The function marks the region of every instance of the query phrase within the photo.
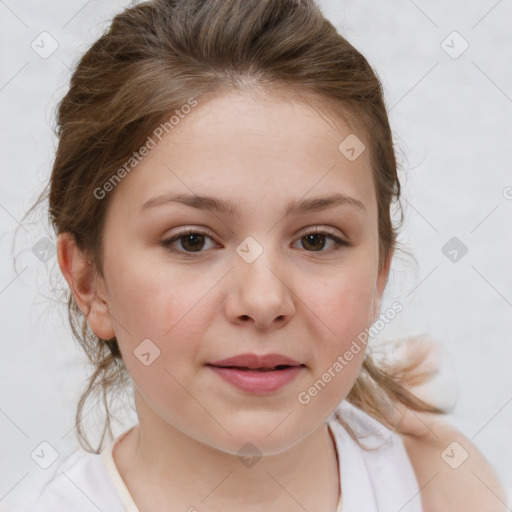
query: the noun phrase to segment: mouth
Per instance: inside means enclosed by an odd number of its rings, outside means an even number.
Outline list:
[[[241,354],[221,360],[219,360],[208,363],[209,366],[214,366],[218,367],[249,371],[278,371],[293,367],[306,366],[298,361],[284,355],[275,353],[264,354],[247,353]]]
[[[278,365],[274,367],[258,367],[236,366],[224,366],[211,364],[207,364],[207,366],[210,366],[225,369],[231,369],[243,371],[262,372],[279,371],[286,370],[290,368],[301,367],[305,367],[305,364],[295,365]]]
[[[303,372],[306,365],[281,354],[269,354],[265,355],[249,354],[244,354],[213,362],[206,365],[223,380],[243,392],[258,395],[275,393],[291,383]]]
[[[237,367],[232,366],[226,367],[222,367],[211,365],[207,365],[220,379],[240,391],[254,395],[266,395],[275,393],[289,385],[304,371],[305,365],[291,366],[283,365],[283,367],[267,368],[259,368]]]

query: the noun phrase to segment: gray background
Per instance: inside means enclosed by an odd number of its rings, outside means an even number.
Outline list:
[[[326,15],[367,58],[382,80],[400,162],[406,221],[400,240],[417,259],[417,265],[407,256],[395,260],[383,310],[397,299],[405,309],[380,335],[378,341],[427,333],[444,346],[443,369],[436,388],[439,403],[457,403],[448,419],[481,449],[497,470],[507,490],[512,491],[512,374],[510,367],[512,360],[512,165],[512,0],[430,1],[394,0],[385,2],[324,0],[318,3]],[[48,178],[56,141],[52,133],[54,106],[66,91],[72,64],[108,26],[110,18],[129,2],[99,1],[36,2],[0,1],[1,70],[0,81],[1,134],[0,245],[0,319],[2,342],[0,346],[0,510],[28,494],[33,479],[45,478],[50,470],[39,468],[30,455],[44,440],[52,445],[61,459],[77,445],[73,431],[75,407],[87,373],[84,358],[70,335],[65,308],[52,296],[51,283],[62,286],[55,256],[48,252],[46,262],[39,244],[38,256],[31,250],[46,233],[43,223],[18,225]],[[34,51],[31,44],[51,50],[51,38],[39,35],[46,30],[59,46],[47,59]],[[452,261],[443,247],[454,237],[459,259]],[[13,268],[12,237],[17,226],[19,231],[14,253],[19,259]],[[129,413],[124,423],[117,424],[117,434],[135,419]],[[463,245],[468,252],[460,257]]]

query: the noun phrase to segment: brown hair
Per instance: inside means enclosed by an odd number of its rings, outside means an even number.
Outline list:
[[[364,56],[339,34],[312,0],[155,0],[134,6],[115,16],[109,28],[80,59],[71,77],[69,90],[58,105],[56,133],[58,144],[50,181],[31,210],[44,201],[49,200],[49,220],[56,233],[69,232],[102,277],[102,234],[109,197],[99,201],[94,191],[102,188],[144,143],[150,133],[191,99],[235,89],[289,90],[333,120],[342,119],[367,142],[378,204],[379,264],[382,269],[397,247],[397,229],[392,224],[390,208],[394,201],[399,205],[400,191],[394,147],[380,82]],[[67,294],[69,321],[74,335],[95,368],[77,406],[76,421],[79,441],[86,450],[98,452],[107,432],[112,437],[109,397],[115,388],[122,389],[129,379],[115,338],[107,340],[98,338],[90,329],[69,288]],[[428,375],[415,373],[420,361],[416,359],[404,368],[377,363],[367,351],[360,374],[346,399],[392,429],[394,425],[389,404],[400,403],[413,410],[434,413],[446,412],[421,400],[406,389],[416,380],[425,380]],[[93,396],[102,398],[106,415],[100,445],[93,450],[82,425],[85,402]]]

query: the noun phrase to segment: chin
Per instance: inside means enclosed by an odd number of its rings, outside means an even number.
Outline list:
[[[240,422],[236,424],[232,422],[223,425],[229,433],[228,435],[223,429],[221,435],[212,437],[208,436],[207,444],[223,452],[241,457],[248,456],[263,456],[276,455],[285,451],[291,448],[307,435],[307,432],[301,432],[292,428],[292,424],[283,425],[282,417],[277,421],[272,421],[262,418],[258,421],[253,420]],[[217,430],[217,434],[221,433]]]

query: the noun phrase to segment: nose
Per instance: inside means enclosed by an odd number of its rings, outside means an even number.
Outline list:
[[[230,321],[241,325],[251,323],[258,329],[265,329],[284,326],[289,322],[295,313],[295,296],[293,292],[291,273],[285,270],[283,257],[279,255],[270,256],[270,251],[264,251],[258,258],[250,263],[236,256],[235,268],[230,272],[229,290],[226,303],[226,314]]]

